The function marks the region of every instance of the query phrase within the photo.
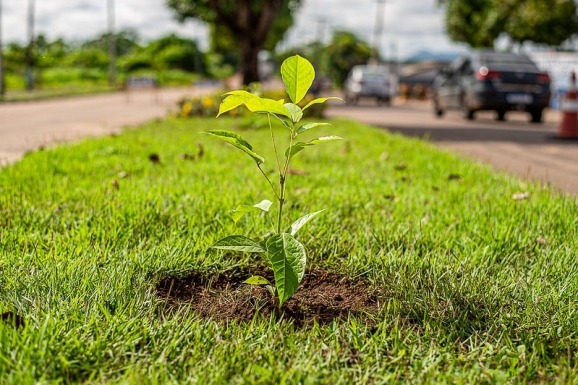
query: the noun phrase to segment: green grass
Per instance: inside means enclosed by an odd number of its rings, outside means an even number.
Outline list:
[[[35,90],[26,91],[24,76],[11,73],[7,75],[7,90],[2,100],[8,102],[16,102],[40,100],[117,91],[121,88],[108,86],[108,72],[104,70],[85,68],[62,67],[64,68],[52,68],[44,69],[41,73],[41,78]],[[119,86],[130,76],[154,76],[161,87],[190,86],[194,81],[199,79],[200,75],[179,70],[165,70],[159,71],[146,70],[129,73],[119,72],[117,78]]]
[[[20,90],[7,90],[3,100],[7,102],[18,102],[33,101],[66,97],[86,95],[92,95],[102,93],[117,91],[116,88],[105,85],[74,85],[72,86],[64,86],[53,88],[46,88],[36,89],[32,91]]]
[[[0,322],[0,377],[2,384],[62,383],[157,384],[233,384],[490,383],[578,383],[578,208],[576,199],[559,195],[548,189],[502,175],[422,143],[347,121],[334,121],[334,127],[310,135],[330,133],[348,138],[345,142],[308,149],[296,157],[293,168],[307,173],[289,177],[291,219],[322,208],[330,209],[310,224],[299,237],[309,251],[310,265],[365,278],[385,292],[381,310],[374,318],[377,326],[368,326],[362,317],[301,329],[288,322],[258,317],[250,324],[221,324],[202,319],[185,309],[174,317],[164,316],[163,305],[154,295],[154,285],[163,274],[182,275],[191,270],[214,272],[251,264],[257,256],[205,251],[212,242],[229,233],[254,234],[269,230],[262,217],[246,217],[236,228],[227,214],[232,207],[274,198],[249,158],[232,147],[197,133],[207,129],[227,129],[242,122],[222,118],[161,121],[115,136],[30,154],[18,163],[0,170],[0,312],[15,311],[27,319],[22,330]],[[242,134],[268,159],[266,166],[272,171],[267,129],[243,130]],[[205,146],[205,156],[198,161],[181,160],[182,153],[196,153],[198,141]],[[158,152],[162,163],[153,165],[147,157]],[[528,191],[528,199],[514,200],[512,195]]]

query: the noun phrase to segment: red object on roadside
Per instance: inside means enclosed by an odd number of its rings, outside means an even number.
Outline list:
[[[561,103],[561,110],[563,113],[563,117],[559,129],[558,137],[568,139],[578,139],[578,94],[576,88],[576,74],[571,71],[570,85],[569,89]]]

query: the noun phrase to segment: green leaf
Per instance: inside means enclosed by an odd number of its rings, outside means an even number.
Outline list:
[[[311,86],[315,77],[315,72],[313,67],[309,61],[299,55],[295,55],[286,59],[281,66],[281,76],[287,92],[292,102],[295,104],[299,103],[304,97]]]
[[[295,123],[299,121],[300,121],[303,116],[303,112],[301,108],[295,104],[291,103],[286,103],[285,106],[289,112],[291,120]]]
[[[257,208],[265,212],[269,212],[270,207],[272,206],[272,202],[268,200],[263,200],[259,203],[254,205],[253,207]]]
[[[302,142],[298,142],[294,144],[286,150],[285,156],[291,158],[301,151],[305,148],[311,146],[337,140],[342,140],[343,138],[336,136],[324,136],[326,137],[321,137],[312,140],[306,143]]]
[[[206,134],[217,137],[222,140],[231,144],[237,148],[241,150],[253,158],[258,165],[264,163],[264,158],[256,153],[252,150],[252,146],[244,139],[239,135],[233,132],[221,130],[210,130],[206,132]]]
[[[293,236],[308,222],[315,217],[325,210],[321,210],[305,215],[297,220],[291,225],[290,234]]]
[[[231,216],[235,224],[248,213],[254,210],[254,206],[245,205],[241,205],[231,211]]]
[[[261,276],[252,276],[245,280],[244,283],[252,285],[270,285],[270,282],[265,278]]]
[[[244,236],[238,235],[231,235],[233,236],[228,236],[218,241],[209,248],[225,250],[231,250],[244,252],[248,252],[265,253],[266,251],[262,246],[262,245]]]
[[[252,112],[261,112],[268,113],[285,116],[291,119],[291,115],[285,106],[283,100],[276,101],[272,99],[257,97],[249,100],[245,103],[246,107]]]
[[[292,127],[290,123],[282,119],[279,119],[283,126],[290,130],[292,129]]]
[[[297,134],[300,134],[311,129],[321,126],[329,126],[332,124],[326,123],[308,123],[301,126],[297,129]]]
[[[272,202],[268,200],[264,200],[259,203],[254,205],[241,205],[239,206],[231,212],[231,216],[234,222],[236,223],[243,217],[248,213],[256,210],[260,210],[266,212],[268,212],[272,204]]]
[[[246,91],[241,90],[237,90],[224,94],[225,98],[219,106],[219,111],[217,117],[218,117],[223,113],[229,111],[238,107],[244,104],[252,99],[257,98],[257,96],[253,94]]]
[[[324,97],[322,98],[317,98],[308,103],[304,108],[303,106],[303,110],[305,110],[311,106],[312,105],[316,104],[323,103],[328,100],[338,100],[343,102],[345,101],[341,98],[337,97]]]
[[[267,240],[267,255],[272,265],[274,271],[275,281],[280,307],[296,292],[304,276],[306,265],[306,253],[303,245],[294,238],[291,234],[286,233],[282,233],[273,236]]]

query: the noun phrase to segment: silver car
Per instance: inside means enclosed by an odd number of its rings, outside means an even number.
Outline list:
[[[378,105],[385,104],[390,105],[393,97],[393,91],[392,78],[388,70],[384,67],[373,65],[357,65],[352,68],[344,84],[344,93],[345,98],[348,103],[356,104],[362,98],[374,98]]]

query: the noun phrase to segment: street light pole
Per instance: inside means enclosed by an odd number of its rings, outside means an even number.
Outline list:
[[[381,46],[381,38],[383,33],[383,29],[385,9],[385,4],[386,0],[376,0],[377,4],[376,20],[374,30],[373,59],[376,64],[380,62],[379,55],[379,50]]]
[[[325,17],[317,17],[317,30],[316,43],[317,41],[316,50],[316,57],[314,61],[315,63],[316,70],[322,72],[322,66],[323,62],[322,57],[324,52],[323,48],[324,33],[327,20]]]
[[[28,5],[28,46],[26,50],[26,89],[30,91],[34,88],[33,61],[34,38],[34,35],[35,4],[34,0],[29,0]]]
[[[108,0],[107,4],[108,14],[108,44],[109,66],[109,82],[110,86],[115,87],[116,83],[116,47],[115,24],[115,5],[114,0]]]
[[[4,101],[5,89],[6,91],[5,82],[4,59],[3,52],[3,48],[2,25],[2,0],[0,0],[0,102]]]

